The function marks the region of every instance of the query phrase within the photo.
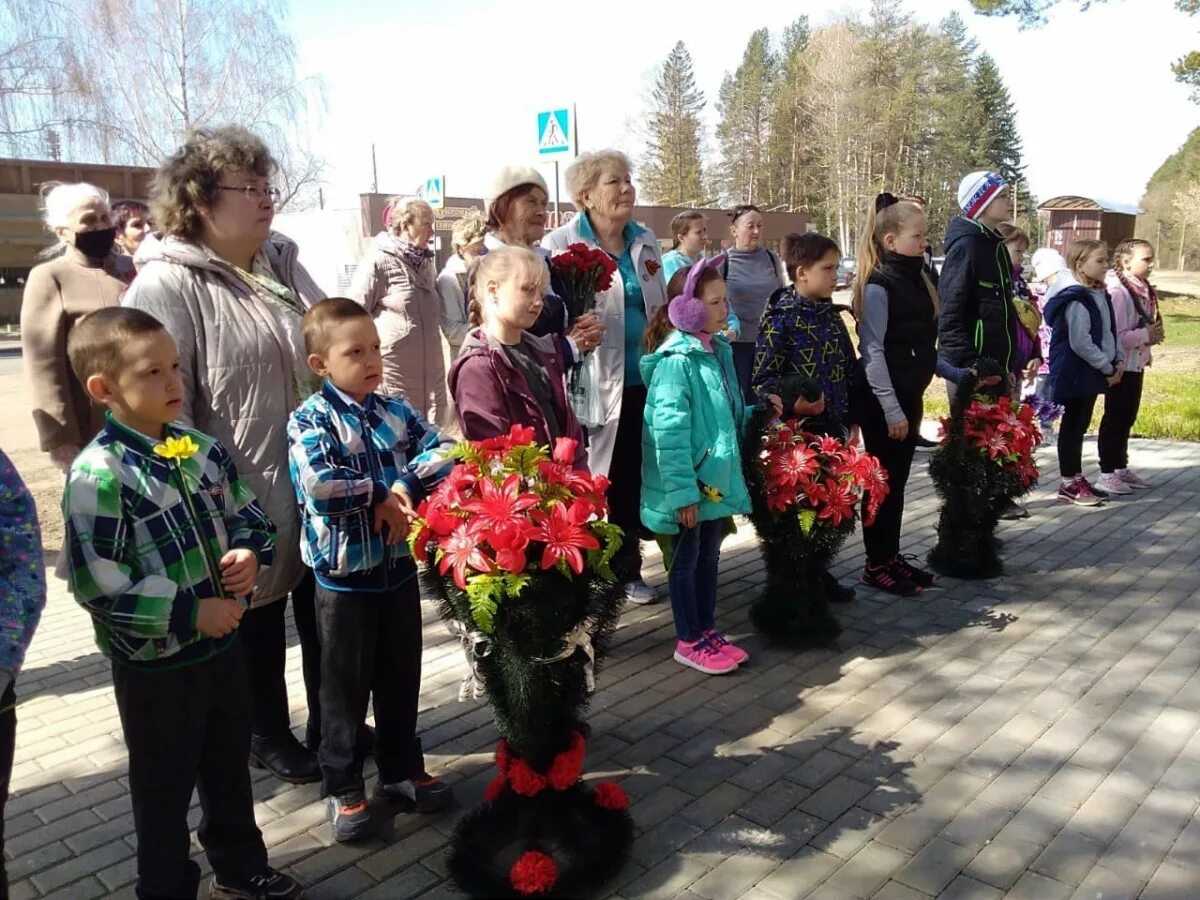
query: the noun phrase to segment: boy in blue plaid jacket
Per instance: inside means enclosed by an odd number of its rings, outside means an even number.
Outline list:
[[[379,774],[374,804],[389,811],[435,811],[450,801],[449,787],[427,775],[416,729],[421,670],[422,630],[419,588],[406,540],[415,505],[448,473],[454,464],[441,453],[455,443],[419,416],[402,398],[377,395],[383,369],[379,337],[369,313],[346,298],[330,298],[315,305],[305,316],[302,326],[310,368],[325,379],[322,389],[302,404],[289,420],[290,470],[302,516],[302,557],[315,574],[318,629],[321,646],[321,737],[319,757],[334,839],[344,842],[374,833],[363,777],[363,760],[357,740],[372,695],[376,730],[375,757]]]
[[[272,562],[275,529],[237,473],[228,452],[210,436],[171,424],[180,412],[183,391],[177,346],[158,320],[143,311],[117,307],[91,313],[74,326],[67,345],[71,366],[93,400],[108,407],[105,427],[72,462],[63,501],[71,592],[92,616],[97,646],[111,659],[114,691],[129,756],[129,781],[138,846],[138,898],[195,898],[201,869],[190,857],[188,814],[193,789],[197,789],[203,814],[197,834],[215,873],[211,897],[256,900],[304,896],[296,881],[269,868],[263,839],[256,825],[249,773],[250,715],[243,655],[236,646],[238,626],[259,567]]]

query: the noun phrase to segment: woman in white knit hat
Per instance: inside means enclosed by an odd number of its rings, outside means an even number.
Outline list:
[[[494,177],[485,197],[485,213],[487,221],[487,233],[484,239],[484,252],[507,246],[521,246],[534,250],[548,259],[549,253],[540,246],[547,220],[548,190],[544,179],[534,168],[527,166],[504,166]],[[598,347],[603,336],[604,326],[597,316],[589,314],[571,322],[552,273],[550,288],[538,318],[528,331],[537,336],[555,335],[558,339],[567,364],[578,362],[582,354]]]

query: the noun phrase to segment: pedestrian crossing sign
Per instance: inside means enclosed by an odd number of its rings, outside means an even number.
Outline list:
[[[440,209],[444,208],[444,179],[440,176],[426,179],[419,193],[420,197],[434,209]]]
[[[573,109],[564,108],[539,112],[537,117],[538,127],[538,156],[552,156],[560,154],[572,154],[574,145],[574,120]]]

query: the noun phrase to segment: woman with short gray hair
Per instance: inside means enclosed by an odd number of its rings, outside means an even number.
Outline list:
[[[111,252],[117,231],[112,225],[108,193],[91,184],[48,184],[42,196],[44,226],[55,236],[55,244],[42,254],[51,258],[31,269],[24,291],[20,316],[22,353],[27,381],[33,400],[33,411],[39,444],[59,470],[66,473],[76,454],[102,429],[104,408],[92,402],[67,363],[66,341],[75,323],[88,313],[104,307],[117,305],[125,289]]]
[[[384,212],[385,230],[377,234],[355,273],[348,295],[371,313],[378,329],[383,357],[382,394],[403,396],[424,419],[443,427],[455,427],[446,387],[446,369],[441,333],[442,302],[437,289],[434,253],[428,248],[434,232],[434,212],[427,202],[416,197],[393,197]]]
[[[646,326],[655,311],[667,301],[658,243],[653,233],[632,220],[636,197],[628,157],[615,150],[581,154],[566,172],[566,183],[579,213],[572,221],[547,235],[542,244],[551,252],[560,252],[575,242],[602,249],[610,255],[619,270],[610,289],[597,295],[596,312],[604,326],[603,337],[594,353],[599,376],[597,387],[603,409],[603,425],[589,429],[589,468],[595,473],[608,475],[612,482],[609,493],[612,521],[625,531],[626,538],[612,567],[626,586],[627,597],[634,603],[653,602],[656,592],[641,578],[640,516],[642,425],[647,392],[639,368]]]

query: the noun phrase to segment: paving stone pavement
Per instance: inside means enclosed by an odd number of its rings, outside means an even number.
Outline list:
[[[747,624],[748,605],[764,579],[749,525],[724,545],[718,621],[753,653],[752,664],[729,678],[704,677],[671,661],[672,619],[666,602],[627,610],[592,704],[588,776],[618,778],[631,795],[638,832],[631,860],[602,897],[730,900],[981,898],[1200,898],[1200,634],[1200,445],[1135,441],[1133,465],[1157,486],[1094,511],[1057,506],[1050,473],[1029,502],[1032,518],[1002,526],[1008,576],[981,584],[952,581],[916,600],[898,600],[860,588],[858,600],[838,611],[847,629],[839,651],[797,653],[766,647]],[[124,750],[106,662],[95,652],[88,620],[57,583],[21,679],[17,756],[6,818],[12,898],[133,896],[134,842]],[[354,846],[332,844],[316,786],[291,787],[254,772],[255,809],[274,863],[308,884],[310,898],[456,897],[444,867],[455,814],[397,818],[394,837]],[[463,807],[476,803],[491,775],[490,754],[497,737],[486,705],[456,702],[463,658],[427,604],[421,725],[430,768],[452,782]],[[925,553],[933,539],[937,505],[920,456],[910,488],[906,531],[912,552]],[[295,725],[303,725],[298,649],[292,637],[287,666]],[[851,539],[835,571],[849,581],[862,563],[858,536]],[[662,567],[650,556],[646,571],[666,596]],[[1053,451],[1041,451],[1042,469],[1053,473]]]

